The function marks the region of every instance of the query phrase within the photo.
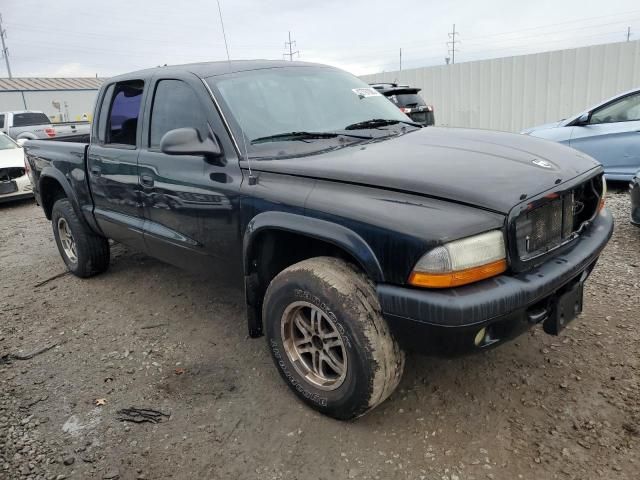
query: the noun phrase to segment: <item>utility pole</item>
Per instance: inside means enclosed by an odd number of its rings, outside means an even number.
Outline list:
[[[628,26],[627,33],[627,42],[631,41],[630,40],[631,32],[631,28],[632,27]]]
[[[5,60],[8,76],[11,80],[12,76],[8,55],[8,49],[5,42],[6,36],[6,31],[3,27],[2,22],[2,16],[0,13],[0,38],[2,46],[1,55]]]
[[[400,48],[399,51],[399,71],[402,71],[402,48]]]
[[[453,24],[452,32],[448,33],[448,35],[451,40],[447,42],[448,50],[448,51],[451,56],[451,64],[455,64],[456,43],[460,43],[459,40],[456,40],[456,35],[457,35],[461,32],[457,32],[455,28],[455,24]]]
[[[293,47],[296,46],[296,42],[291,40],[291,33],[289,30],[288,35],[289,40],[285,43],[285,49],[288,49],[289,51],[288,53],[284,53],[283,56],[288,56],[290,61],[292,61],[294,55],[298,55],[299,57],[299,50],[293,51]]]

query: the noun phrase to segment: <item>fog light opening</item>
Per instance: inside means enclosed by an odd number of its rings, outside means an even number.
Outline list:
[[[475,336],[474,340],[474,344],[477,348],[483,345],[487,336],[487,331],[486,327],[484,327],[479,330]]]

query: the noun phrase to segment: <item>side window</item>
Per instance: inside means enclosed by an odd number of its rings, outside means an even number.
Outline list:
[[[590,124],[596,124],[620,122],[640,120],[640,93],[636,93],[625,97],[594,112],[591,117]]]
[[[109,144],[136,145],[137,131],[144,84],[142,81],[129,81],[116,84],[114,88],[109,111],[105,143]]]
[[[4,128],[5,121],[5,117],[4,114],[2,115],[0,115],[0,128]]]
[[[149,148],[157,148],[160,144],[161,139],[166,132],[178,128],[191,127],[197,129],[202,139],[207,137],[209,133],[206,112],[193,89],[183,81],[175,80],[160,80],[156,87],[151,114]]]
[[[107,120],[109,116],[110,104],[113,94],[114,86],[112,83],[107,89],[103,97],[102,103],[100,107],[98,122],[97,127],[98,139],[98,143],[104,143],[106,139],[106,134]]]

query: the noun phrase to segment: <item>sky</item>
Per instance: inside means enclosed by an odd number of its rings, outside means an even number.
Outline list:
[[[399,49],[402,48],[402,69],[445,64],[445,57],[451,57],[447,43],[454,23],[457,32],[456,63],[627,40],[627,28],[631,26],[631,40],[640,40],[640,2],[636,0],[505,0],[461,1],[404,0],[400,2],[368,0],[220,0],[231,59],[265,58],[282,60],[289,31],[295,41],[296,59],[333,65],[359,75],[399,69]],[[82,1],[0,0],[0,6],[13,77],[43,76],[54,77],[92,76],[107,77],[157,65],[226,60],[225,46],[216,0],[134,0]],[[3,60],[0,64],[0,77],[7,77]]]

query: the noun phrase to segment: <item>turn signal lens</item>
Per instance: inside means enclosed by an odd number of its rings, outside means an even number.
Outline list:
[[[598,211],[600,211],[605,208],[606,197],[607,191],[607,185],[606,180],[603,175],[602,180],[603,186],[602,195],[600,201],[599,208],[598,206]]]
[[[446,288],[464,285],[475,282],[498,275],[507,270],[507,262],[503,259],[486,265],[455,272],[438,274],[434,274],[412,271],[409,281],[411,285],[430,288]]]
[[[468,284],[500,274],[507,269],[506,254],[503,234],[499,229],[448,243],[433,249],[423,256],[415,266],[409,278],[409,283],[415,286],[433,288],[446,288]]]

